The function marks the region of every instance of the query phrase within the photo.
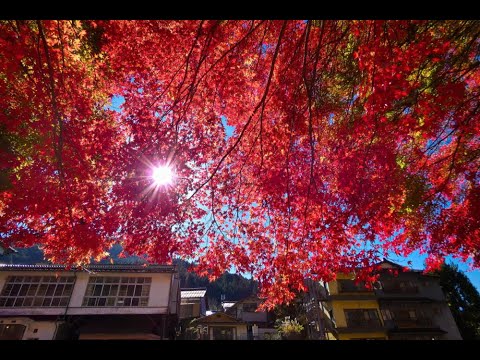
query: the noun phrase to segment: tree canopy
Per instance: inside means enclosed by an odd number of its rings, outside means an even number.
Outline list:
[[[464,273],[458,269],[458,266],[444,263],[438,272],[440,279],[440,283],[446,296],[446,299],[456,323],[462,336],[463,340],[480,340],[480,295],[478,291]]]
[[[329,280],[336,272],[361,267],[368,270],[387,253],[406,255],[417,249],[428,254],[428,268],[438,267],[447,254],[480,265],[480,154],[479,87],[480,23],[476,21],[296,21],[292,20],[206,21],[46,21],[0,21],[0,233],[4,241],[16,246],[41,245],[50,261],[72,265],[103,257],[112,244],[120,243],[129,254],[146,255],[151,261],[168,262],[177,257],[198,262],[197,273],[215,278],[230,268],[253,275],[269,305],[293,299],[295,291],[303,289],[304,277]],[[174,178],[167,184],[157,184],[151,177],[155,168],[165,165]],[[111,109],[112,98],[125,100],[119,112]]]

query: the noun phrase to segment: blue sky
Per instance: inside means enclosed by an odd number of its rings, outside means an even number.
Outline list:
[[[112,99],[110,109],[119,112],[121,112],[121,106],[125,101],[125,100],[123,96],[113,96]]]

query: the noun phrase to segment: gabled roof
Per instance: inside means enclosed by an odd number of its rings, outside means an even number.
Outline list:
[[[199,299],[203,298],[206,294],[207,290],[206,288],[186,288],[184,289],[180,289],[181,291],[181,299],[194,299],[198,298]]]
[[[246,323],[238,319],[223,312],[219,312],[213,314],[196,319],[191,322],[192,325],[199,324],[244,324]]]
[[[384,258],[383,261],[380,262],[375,265],[380,266],[380,268],[385,270],[390,269],[396,269],[401,271],[399,272],[408,273],[416,273],[420,275],[434,277],[438,277],[438,275],[433,273],[423,273],[423,270],[413,269],[411,269],[405,270],[405,266],[398,264]]]
[[[394,268],[399,269],[403,269],[404,267],[398,264],[384,258],[382,262],[377,263],[377,266],[379,266],[384,269]]]
[[[176,267],[173,265],[162,265],[154,264],[145,266],[141,265],[122,264],[122,265],[101,264],[97,265],[89,265],[82,268],[68,268],[64,265],[44,264],[32,265],[10,264],[0,264],[0,271],[83,271],[91,273],[102,272],[122,272],[145,273],[171,273],[176,271]]]
[[[241,304],[249,302],[260,302],[260,303],[264,301],[265,300],[260,298],[256,295],[250,295],[248,296],[235,302],[232,302],[232,305],[226,307],[230,308],[234,308]],[[224,304],[229,304],[229,302],[225,302],[221,304],[225,308]]]
[[[234,306],[237,302],[235,301],[222,301],[221,306],[222,304],[222,306],[225,310]]]

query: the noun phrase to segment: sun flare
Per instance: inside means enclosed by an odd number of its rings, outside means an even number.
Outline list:
[[[172,183],[173,178],[173,174],[171,169],[167,166],[159,166],[161,167],[156,167],[154,168],[152,173],[152,177],[156,185],[167,185]]]

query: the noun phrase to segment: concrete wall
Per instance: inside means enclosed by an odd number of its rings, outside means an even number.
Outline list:
[[[248,312],[242,311],[241,316],[241,320],[248,322],[254,322],[252,323],[259,322],[267,322],[267,313],[265,312]]]
[[[446,303],[439,303],[438,306],[439,312],[436,316],[435,314],[433,319],[435,323],[439,325],[442,329],[449,332],[441,337],[444,339],[449,340],[462,340],[462,338],[455,321],[449,307]]]

